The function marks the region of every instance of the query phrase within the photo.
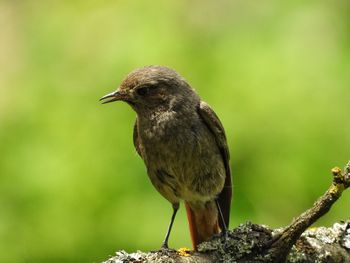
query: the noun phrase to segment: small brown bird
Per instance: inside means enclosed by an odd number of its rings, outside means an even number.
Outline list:
[[[181,200],[185,202],[191,237],[194,249],[200,243],[209,239],[214,235],[226,230],[229,225],[229,220],[232,191],[231,174],[229,162],[229,152],[223,127],[217,116],[207,103],[203,102],[198,95],[183,78],[173,70],[162,66],[149,66],[132,71],[121,84],[118,90],[101,98],[103,104],[115,101],[123,101],[129,104],[135,111],[137,115],[133,136],[134,146],[146,165],[149,178],[154,186],[173,206],[173,214],[162,247],[167,249],[170,232]]]

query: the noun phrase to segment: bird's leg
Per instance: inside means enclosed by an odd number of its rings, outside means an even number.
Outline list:
[[[221,220],[222,225],[223,227],[222,232],[227,238],[227,227],[224,219],[223,214],[221,210],[220,205],[217,199],[215,199],[215,202],[218,210],[219,216]]]
[[[169,226],[166,234],[165,238],[161,247],[163,249],[167,249],[168,247],[168,241],[173,224],[176,216],[176,214],[179,208],[179,203],[175,203],[174,205],[173,203],[173,212]]]

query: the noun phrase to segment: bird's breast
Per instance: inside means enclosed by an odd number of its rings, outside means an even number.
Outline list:
[[[161,185],[164,178],[171,178],[171,186],[182,199],[193,199],[192,195],[198,195],[202,197],[205,195],[211,196],[217,194],[222,186],[225,174],[222,158],[213,136],[198,115],[188,116],[173,113],[149,122],[140,125],[139,130],[139,134],[142,145],[143,151],[142,155],[147,167],[148,173],[152,181],[156,185]]]

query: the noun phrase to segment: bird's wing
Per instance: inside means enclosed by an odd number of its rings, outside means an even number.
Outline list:
[[[134,125],[133,136],[133,140],[134,146],[138,154],[142,157],[141,154],[140,145],[138,131],[138,122],[137,117]]]
[[[215,138],[217,144],[220,150],[225,166],[226,176],[223,190],[221,192],[218,197],[218,200],[225,222],[227,228],[229,225],[230,209],[232,194],[232,190],[231,171],[229,161],[230,157],[225,133],[223,126],[215,113],[206,102],[201,101],[198,110],[200,116],[209,129],[213,134]],[[220,222],[221,229],[223,229],[222,223]]]

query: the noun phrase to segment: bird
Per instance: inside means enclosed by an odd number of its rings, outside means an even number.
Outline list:
[[[133,132],[133,141],[136,151],[144,161],[150,181],[159,193],[172,204],[173,211],[169,225],[161,248],[167,249],[170,233],[181,201],[185,204],[191,239],[194,250],[204,241],[208,241],[215,235],[226,233],[229,226],[231,201],[232,197],[232,185],[229,150],[225,133],[222,123],[209,105],[201,99],[195,90],[189,85],[187,81],[174,70],[164,66],[153,65],[138,68],[129,73],[121,83],[117,90],[104,96],[100,100],[104,104],[116,101],[127,102],[136,113],[136,119]]]

